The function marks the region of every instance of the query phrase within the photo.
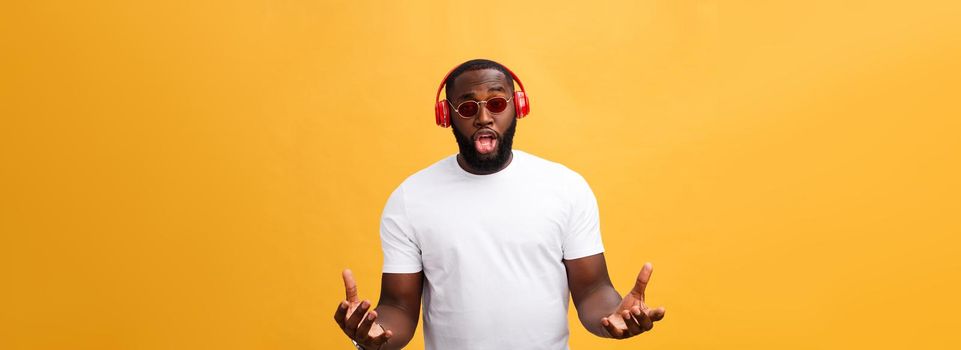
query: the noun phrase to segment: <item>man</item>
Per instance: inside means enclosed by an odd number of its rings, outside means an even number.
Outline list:
[[[360,349],[399,349],[406,345],[414,334],[423,297],[425,349],[567,349],[568,333],[567,315],[568,293],[572,296],[582,325],[597,336],[623,339],[651,330],[653,323],[664,317],[664,308],[649,308],[644,301],[644,291],[653,269],[649,263],[643,266],[633,289],[622,298],[610,282],[603,253],[596,199],[584,178],[563,166],[511,148],[518,118],[527,113],[527,102],[523,87],[515,94],[513,81],[518,79],[507,68],[490,60],[470,60],[451,71],[445,80],[447,100],[438,102],[437,123],[442,126],[451,125],[460,151],[407,178],[390,196],[384,210],[380,229],[384,259],[380,302],[373,311],[368,300],[361,301],[350,269],[343,274],[347,297],[334,313],[336,322]]]

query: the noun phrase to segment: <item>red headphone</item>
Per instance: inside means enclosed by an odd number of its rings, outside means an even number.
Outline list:
[[[456,67],[446,74],[439,87],[435,99],[435,117],[437,125],[445,128],[450,126],[450,115],[447,100],[439,100],[440,95],[445,86],[446,82],[450,75],[456,68]],[[508,68],[504,67],[507,71],[518,84],[521,91],[515,91],[513,99],[516,113],[516,118],[522,118],[529,113],[529,101],[524,89],[523,85],[519,78]]]

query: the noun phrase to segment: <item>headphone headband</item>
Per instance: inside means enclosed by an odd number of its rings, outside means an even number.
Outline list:
[[[450,76],[459,66],[450,70],[445,76],[441,82],[436,94],[435,99],[435,103],[439,101],[440,94],[446,85],[446,81]],[[526,92],[523,85],[521,81],[514,72],[505,66],[501,65],[511,76],[513,80],[517,82],[517,83],[520,88],[521,92]]]

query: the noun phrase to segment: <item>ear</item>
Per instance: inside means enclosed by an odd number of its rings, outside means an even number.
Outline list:
[[[529,113],[529,102],[525,92],[523,91],[516,91],[514,94],[514,101],[516,114],[516,118],[522,118]]]
[[[446,99],[438,102],[435,106],[435,120],[437,125],[445,128],[450,126],[450,118],[448,106]]]

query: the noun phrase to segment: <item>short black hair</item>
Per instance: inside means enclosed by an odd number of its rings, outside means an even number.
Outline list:
[[[454,82],[456,78],[464,72],[486,69],[494,69],[503,73],[505,77],[509,88],[511,92],[514,90],[513,78],[509,70],[505,67],[497,62],[485,59],[473,59],[463,63],[458,66],[450,73],[445,82],[445,98],[449,101],[451,101],[450,93],[454,90]]]

